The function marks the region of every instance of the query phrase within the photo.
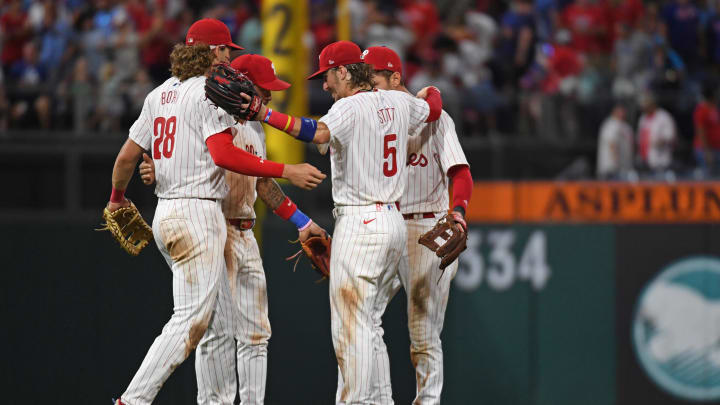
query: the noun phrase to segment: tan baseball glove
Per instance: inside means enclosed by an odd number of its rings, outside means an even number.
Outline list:
[[[433,228],[420,236],[418,242],[437,254],[437,256],[442,258],[440,268],[443,270],[458,258],[461,252],[466,250],[467,234],[465,222],[462,218],[459,213],[452,212],[447,214],[438,221]]]
[[[103,212],[103,217],[105,221],[102,228],[96,230],[100,231],[109,230],[114,238],[119,242],[121,247],[130,255],[137,256],[143,248],[147,246],[153,237],[152,229],[145,221],[134,204],[131,201],[129,207],[120,208],[112,212],[106,207]]]
[[[332,240],[329,235],[326,239],[319,236],[315,236],[308,238],[305,242],[301,242],[302,249],[290,257],[286,258],[287,261],[297,259],[294,266],[293,271],[294,271],[300,259],[300,256],[303,252],[310,260],[313,268],[322,276],[322,280],[330,277],[330,264],[331,244]]]

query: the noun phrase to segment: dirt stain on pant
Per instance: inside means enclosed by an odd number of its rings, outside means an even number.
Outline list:
[[[190,354],[197,346],[199,342],[204,335],[209,325],[210,318],[209,316],[199,321],[193,323],[188,333],[185,343],[185,358],[187,358]]]
[[[236,296],[238,270],[237,267],[237,258],[234,252],[233,246],[241,236],[239,235],[240,231],[238,230],[228,222],[227,224],[227,236],[224,251],[224,255],[231,293],[233,298],[233,302],[235,302]]]
[[[428,311],[427,309],[430,292],[429,279],[430,275],[427,274],[413,283],[411,283],[411,300],[412,304],[411,313],[412,314],[418,317],[422,317],[426,316]]]
[[[336,355],[338,359],[338,364],[342,370],[349,370],[355,366],[351,356],[347,351],[348,346],[354,341],[355,337],[356,320],[359,303],[359,297],[356,289],[351,286],[344,286],[340,288],[340,296],[342,304],[342,311],[340,311],[342,319],[342,329]],[[341,393],[341,400],[346,401],[349,387],[347,379],[343,385],[343,389]],[[350,374],[346,371],[345,376]]]
[[[184,222],[185,221],[166,221],[161,224],[162,239],[169,254],[174,263],[182,267],[186,282],[190,284],[194,283],[196,278],[193,273],[195,269],[194,266],[182,265],[199,256],[201,249],[194,242]]]

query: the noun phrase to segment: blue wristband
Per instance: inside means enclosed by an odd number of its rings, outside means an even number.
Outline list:
[[[317,121],[313,119],[309,118],[304,118],[304,116],[301,120],[301,126],[300,131],[296,139],[301,140],[307,142],[311,142],[314,138],[317,128]]]
[[[307,216],[298,208],[290,217],[289,220],[290,221],[299,229],[303,228],[304,227],[310,222],[310,218]]]

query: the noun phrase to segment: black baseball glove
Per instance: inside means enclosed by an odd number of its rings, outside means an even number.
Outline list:
[[[205,88],[206,97],[211,100],[214,104],[240,120],[253,120],[262,106],[262,99],[257,93],[253,84],[248,77],[226,64],[219,64],[212,67],[209,77],[206,79]],[[243,93],[251,97],[249,101],[240,95]],[[247,104],[246,108],[242,107]]]

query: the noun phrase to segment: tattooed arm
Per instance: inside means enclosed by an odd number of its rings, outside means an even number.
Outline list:
[[[286,197],[279,185],[273,178],[258,178],[256,186],[257,194],[270,209],[274,211],[282,204]]]
[[[303,242],[312,236],[317,236],[326,237],[327,232],[316,224],[301,212],[290,199],[286,196],[277,182],[272,178],[258,178],[256,186],[257,194],[270,209],[281,218],[292,221],[298,228],[299,236],[299,240]]]

